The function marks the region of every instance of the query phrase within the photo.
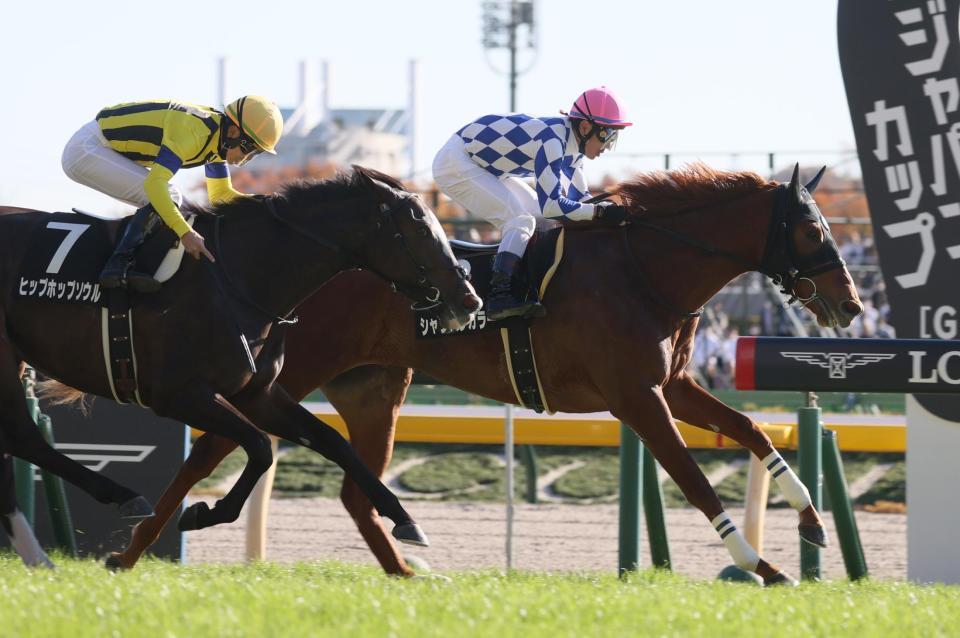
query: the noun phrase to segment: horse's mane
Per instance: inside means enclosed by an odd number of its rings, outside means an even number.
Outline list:
[[[701,162],[694,162],[674,170],[640,173],[616,186],[612,192],[621,197],[633,214],[660,215],[722,203],[741,196],[774,187],[776,183],[768,180],[753,172],[733,172],[714,169]]]
[[[399,190],[405,190],[403,184],[395,178],[370,168],[354,166],[352,171],[340,171],[335,176],[324,179],[306,179],[294,181],[287,184],[278,193],[268,196],[295,205],[301,203],[316,205],[336,201],[355,196],[365,188],[363,177],[366,176]],[[204,206],[186,204],[183,208],[195,213],[216,215],[222,213],[234,213],[250,208],[260,210],[261,204],[254,198],[239,198],[235,200]]]

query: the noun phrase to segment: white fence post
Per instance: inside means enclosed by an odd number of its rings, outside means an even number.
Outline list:
[[[505,425],[504,446],[506,461],[506,568],[508,572],[512,569],[513,552],[512,551],[514,506],[513,502],[514,488],[514,431],[513,404],[505,404]]]

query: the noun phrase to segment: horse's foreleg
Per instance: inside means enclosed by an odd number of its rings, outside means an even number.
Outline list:
[[[618,402],[611,402],[611,412],[635,431],[647,446],[660,464],[680,488],[689,502],[703,513],[714,527],[738,567],[755,572],[767,583],[794,581],[777,567],[763,560],[748,543],[726,514],[721,503],[714,490],[688,451],[673,421],[673,416],[658,386],[643,389]]]
[[[664,388],[664,395],[674,416],[687,423],[705,429],[716,431],[735,441],[752,452],[765,466],[790,504],[799,512],[799,532],[802,539],[819,547],[827,547],[827,536],[821,517],[812,503],[807,489],[775,448],[770,439],[753,420],[728,406],[704,389],[688,374],[684,373]]]
[[[342,375],[324,387],[324,393],[345,421],[349,431],[351,443],[361,460],[378,476],[382,476],[391,459],[397,417],[411,379],[411,370],[402,368],[365,366]],[[354,481],[345,476],[341,492],[341,500],[370,548],[387,574],[407,576],[414,575],[376,513],[373,506]]]
[[[12,546],[27,566],[40,566],[54,568],[53,564],[40,545],[29,523],[18,507],[16,497],[13,462],[13,457],[0,452],[0,525],[6,533]]]
[[[6,452],[23,459],[61,477],[87,492],[99,502],[118,505],[122,516],[130,518],[141,518],[152,514],[152,509],[143,497],[99,473],[95,472],[57,451],[47,443],[29,413],[20,377],[21,361],[13,355],[12,347],[2,327],[4,318],[0,312],[0,431],[0,439]]]
[[[316,451],[341,467],[371,501],[380,514],[393,520],[395,527],[392,533],[398,540],[416,545],[427,546],[428,542],[423,532],[404,509],[397,498],[364,464],[350,445],[337,430],[324,423],[291,398],[281,386],[274,384],[266,391],[244,399],[243,408],[262,430]]]
[[[198,384],[197,386],[182,386],[179,393],[165,400],[158,401],[155,407],[157,413],[190,424],[203,430],[237,442],[247,454],[247,462],[234,486],[211,509],[203,502],[195,503],[185,510],[178,523],[178,528],[182,531],[194,530],[237,520],[244,504],[261,476],[272,464],[273,455],[269,438],[232,404],[210,388]],[[171,498],[168,507],[174,502]]]
[[[134,525],[130,542],[124,551],[112,553],[107,559],[106,566],[112,569],[132,569],[143,554],[157,539],[164,528],[186,497],[191,488],[211,473],[227,455],[237,447],[237,443],[229,439],[206,432],[194,442],[188,457],[155,505],[155,515]]]

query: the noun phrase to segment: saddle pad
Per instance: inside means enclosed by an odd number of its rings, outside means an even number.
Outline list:
[[[112,253],[114,245],[112,237],[119,237],[125,228],[126,221],[111,221],[76,213],[50,213],[46,221],[37,227],[28,239],[28,249],[19,273],[16,295],[20,297],[57,303],[84,304],[99,305],[102,301],[102,292],[99,286],[99,274]],[[155,272],[176,240],[174,233],[164,226],[153,233],[139,251],[135,267],[142,272]]]
[[[545,294],[547,287],[562,259],[565,228],[556,228],[534,234],[513,284],[513,293],[517,298],[541,300]],[[473,249],[462,251],[453,245],[455,255],[465,270],[478,295],[482,298],[488,298],[490,291],[490,280],[495,252],[479,254]],[[429,312],[419,312],[416,325],[416,337],[421,339],[436,338],[449,335],[464,334],[499,328],[499,324],[486,320],[485,312],[481,309],[465,327],[458,330],[441,329],[437,316]]]

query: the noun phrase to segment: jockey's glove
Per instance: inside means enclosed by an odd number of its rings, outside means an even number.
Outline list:
[[[628,220],[631,216],[630,212],[625,206],[611,202],[604,201],[595,205],[594,219],[618,223]]]

